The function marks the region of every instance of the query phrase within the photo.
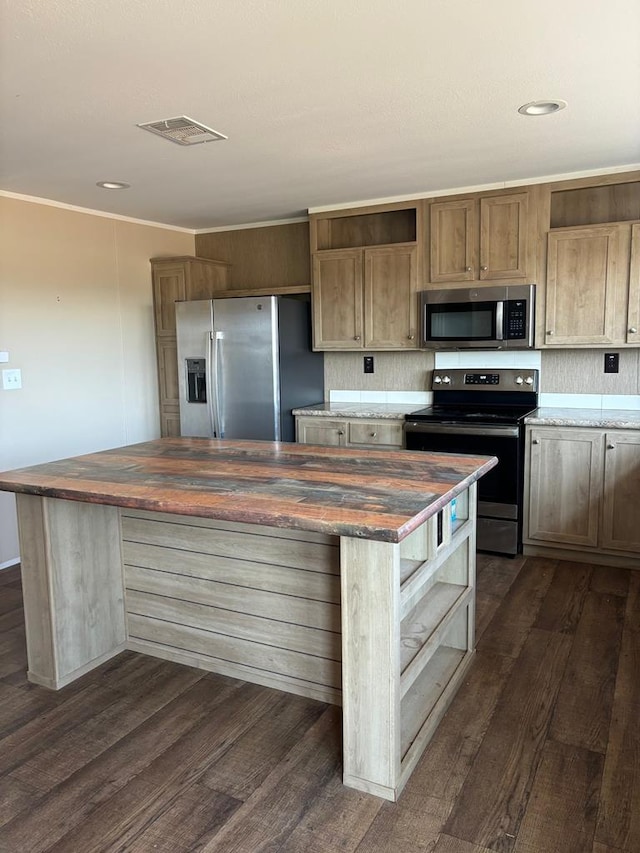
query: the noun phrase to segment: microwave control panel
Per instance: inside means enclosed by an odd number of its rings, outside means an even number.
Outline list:
[[[524,300],[507,300],[505,303],[505,337],[508,339],[524,339],[527,335],[527,302]]]

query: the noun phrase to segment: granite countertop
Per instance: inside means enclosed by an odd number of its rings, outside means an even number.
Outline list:
[[[406,415],[425,407],[428,404],[376,403],[348,402],[325,402],[291,410],[294,415],[299,415],[325,417],[367,418],[404,420]]]
[[[632,410],[617,410],[541,407],[525,418],[525,425],[535,425],[589,427],[611,429],[640,429],[640,411]]]
[[[452,498],[497,464],[496,457],[439,455],[421,452],[349,449],[290,443],[190,438],[167,438],[0,473],[0,490],[132,508],[394,542],[398,542],[447,504]]]

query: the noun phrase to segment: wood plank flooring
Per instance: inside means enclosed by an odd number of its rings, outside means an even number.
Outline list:
[[[640,572],[536,558],[478,557],[477,654],[468,675],[396,805],[346,788],[341,785],[339,708],[128,652],[56,693],[27,683],[20,577],[16,568],[0,572],[0,852],[5,853],[251,853],[279,851],[286,853],[486,853],[492,851],[527,853],[639,853],[640,842]]]

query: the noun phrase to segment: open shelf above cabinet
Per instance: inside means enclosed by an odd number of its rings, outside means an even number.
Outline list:
[[[551,190],[550,223],[551,229],[640,220],[640,180],[631,181],[568,189]]]
[[[408,208],[350,215],[313,216],[311,220],[312,228],[312,251],[316,251],[390,245],[401,243],[415,243],[417,239],[417,208],[413,206]]]

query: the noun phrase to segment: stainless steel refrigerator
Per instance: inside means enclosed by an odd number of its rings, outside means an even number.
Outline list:
[[[304,297],[267,296],[227,298],[176,303],[177,337],[181,435],[227,438],[295,441],[295,426],[291,409],[322,401],[324,392],[323,353],[311,351],[310,300]]]

